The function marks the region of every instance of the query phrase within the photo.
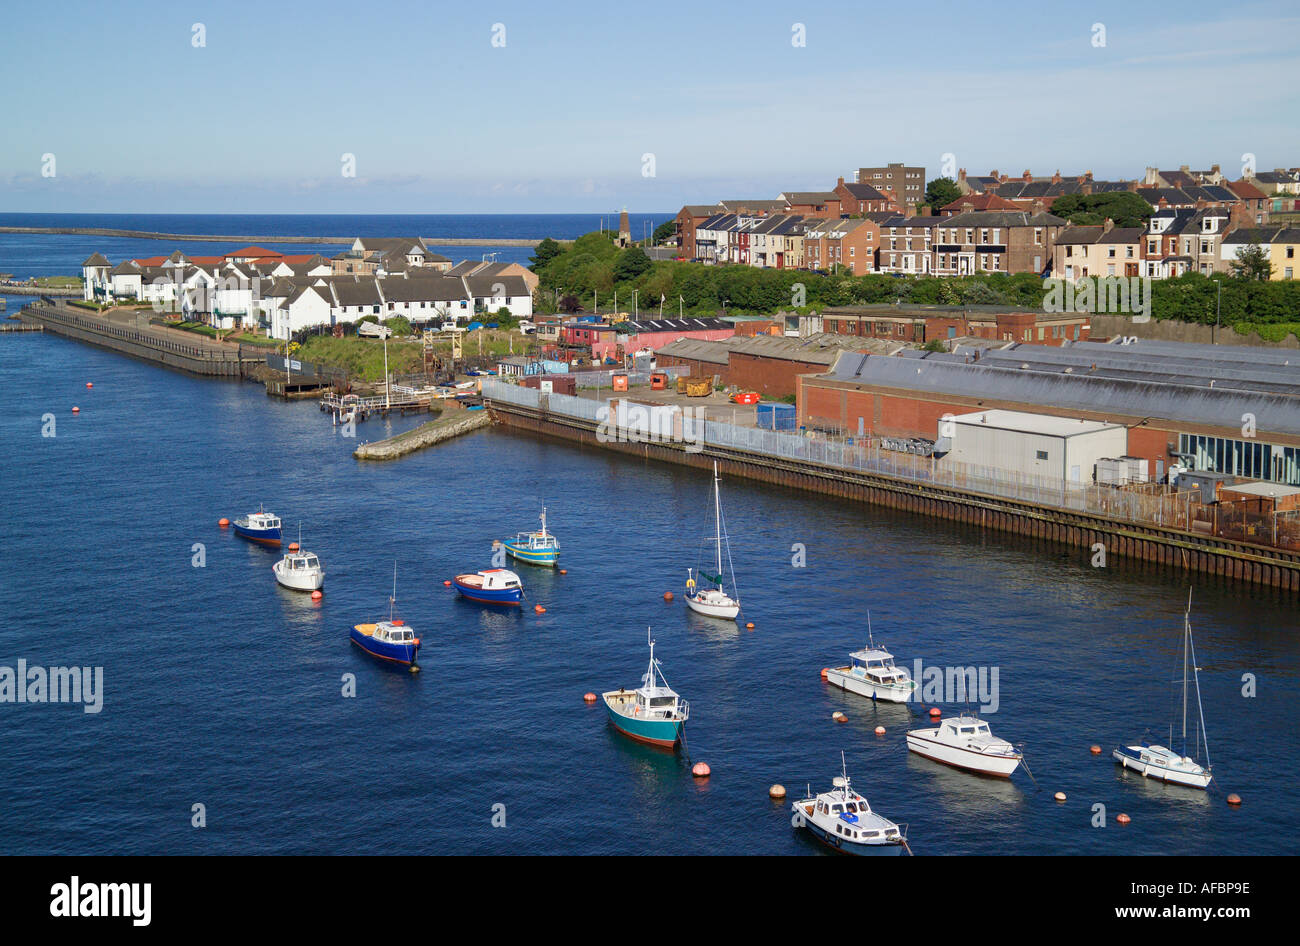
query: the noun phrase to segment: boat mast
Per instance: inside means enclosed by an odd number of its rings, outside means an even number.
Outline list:
[[[1189,597],[1188,608],[1185,614],[1184,641],[1182,712],[1182,726],[1183,754],[1186,755],[1187,700],[1187,686],[1188,652],[1190,636],[1190,617],[1191,589],[1189,589]]]
[[[546,526],[546,507],[544,506],[540,516],[541,522],[541,537],[544,541],[547,537]]]
[[[716,460],[714,463],[715,499],[715,533],[717,556],[717,572],[720,579],[722,573],[721,546],[720,498],[718,470]]]
[[[395,601],[397,570],[397,563],[395,559],[394,564],[394,574],[392,595],[390,597],[390,624],[393,618]]]

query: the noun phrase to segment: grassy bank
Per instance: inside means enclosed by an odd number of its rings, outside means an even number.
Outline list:
[[[301,360],[325,364],[345,370],[352,376],[367,381],[382,381],[384,368],[384,346],[380,340],[355,337],[335,338],[330,335],[317,335],[306,338],[294,356]],[[522,354],[532,340],[518,332],[508,332],[504,330],[478,330],[463,337],[463,356],[474,357],[480,354],[501,357],[511,353]],[[423,343],[403,340],[388,340],[388,371],[398,375],[415,373],[423,369]],[[449,355],[452,347],[450,341],[440,341],[435,347],[441,356]]]

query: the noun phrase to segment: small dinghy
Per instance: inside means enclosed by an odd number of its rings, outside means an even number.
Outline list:
[[[1182,682],[1182,752],[1142,740],[1139,745],[1119,747],[1113,751],[1113,758],[1124,768],[1136,771],[1145,776],[1162,782],[1205,790],[1213,779],[1205,736],[1204,717],[1190,624],[1191,593],[1189,589],[1188,609],[1185,613],[1183,641]],[[1191,679],[1195,687],[1199,729],[1194,735],[1193,754],[1204,745],[1205,763],[1204,767],[1187,754],[1187,733],[1189,666],[1192,674]],[[1171,721],[1169,743],[1173,744],[1173,725]]]
[[[965,714],[943,721],[939,727],[909,731],[906,736],[908,749],[932,760],[978,773],[1008,778],[1020,764],[1024,756],[1010,742],[992,735],[988,723],[973,714]]]
[[[350,632],[351,641],[373,657],[409,666],[414,670],[418,669],[416,663],[420,642],[413,629],[394,616],[396,579],[396,567],[395,563],[393,593],[390,597],[390,615],[389,620],[355,625]]]
[[[852,789],[842,754],[842,775],[834,778],[832,791],[813,795],[809,789],[807,797],[792,803],[793,812],[792,825],[806,829],[826,845],[844,854],[899,856],[907,847],[906,828],[874,812],[864,797]]]
[[[642,685],[634,690],[621,689],[602,693],[610,723],[621,733],[635,740],[667,748],[674,748],[683,738],[683,727],[689,715],[689,706],[666,682],[654,654],[654,641],[648,637],[650,652],[650,664],[642,679]]]
[[[555,567],[561,546],[555,536],[548,533],[547,528],[546,510],[544,506],[540,515],[541,527],[540,531],[524,532],[518,533],[514,539],[507,539],[502,543],[506,551],[511,557],[529,564],[550,567]]]
[[[523,591],[519,575],[506,569],[494,568],[479,571],[475,573],[458,575],[452,579],[453,585],[462,597],[477,602],[497,605],[516,606],[521,604]]]
[[[264,544],[278,546],[282,545],[282,525],[279,517],[266,512],[259,507],[259,511],[236,519],[233,523],[235,533],[244,538]]]

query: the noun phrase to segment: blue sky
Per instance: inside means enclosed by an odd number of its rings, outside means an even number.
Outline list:
[[[832,2],[656,3],[189,3],[11,3],[0,40],[6,130],[0,144],[0,212],[542,212],[671,211],[686,203],[827,187],[859,166],[898,161],[924,165],[935,177],[946,153],[971,173],[1092,170],[1099,178],[1138,177],[1145,166],[1221,165],[1235,178],[1247,152],[1264,168],[1300,165],[1300,56],[1294,45],[1300,11],[1293,3],[1205,4],[937,2],[894,8]],[[805,25],[806,46],[792,46],[794,24]],[[355,155],[355,178],[342,175],[344,154]],[[493,47],[494,24],[504,24],[505,47]],[[195,23],[204,24],[206,46],[193,46]],[[1105,26],[1105,47],[1092,44],[1097,22]],[[46,154],[54,155],[54,177],[41,176]],[[654,155],[654,177],[643,174],[645,154]]]

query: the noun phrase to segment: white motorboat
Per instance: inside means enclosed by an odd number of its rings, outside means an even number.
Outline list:
[[[322,564],[315,553],[301,550],[290,552],[272,566],[272,570],[278,583],[287,588],[300,591],[314,591],[322,588],[325,574]]]
[[[845,768],[842,753],[842,775],[834,778],[832,791],[813,795],[809,789],[807,797],[792,803],[794,827],[805,827],[822,842],[840,852],[858,855],[898,855],[907,849],[906,826],[900,826],[872,810],[866,799],[853,789]]]
[[[1020,764],[1024,756],[1010,742],[992,735],[988,723],[972,713],[944,720],[938,727],[908,731],[906,739],[909,750],[935,761],[982,774],[1004,777],[1009,777]]]
[[[826,681],[848,691],[876,700],[901,703],[912,699],[916,686],[907,670],[896,666],[893,655],[882,647],[875,646],[868,613],[869,639],[867,648],[850,653],[850,665],[826,669]]]
[[[1205,737],[1204,717],[1190,624],[1191,591],[1185,614],[1183,644],[1182,689],[1182,752],[1143,740],[1139,745],[1121,747],[1113,750],[1113,757],[1123,768],[1134,770],[1147,777],[1167,783],[1202,789],[1206,789],[1212,780],[1212,776],[1207,743]],[[1188,677],[1189,666],[1196,691],[1199,729],[1194,735],[1193,753],[1203,744],[1206,763],[1203,767],[1191,756],[1187,755]],[[1173,743],[1173,726],[1171,721],[1169,743]]]
[[[723,547],[726,543],[728,564],[731,565],[730,549],[723,526],[721,514],[718,469],[714,462],[715,524],[715,534],[713,538],[716,550],[716,575],[709,575],[701,569],[697,570],[701,582],[696,581],[694,569],[688,569],[688,579],[686,585],[686,600],[689,608],[699,613],[718,618],[735,620],[740,610],[740,599],[726,593],[722,577],[723,569]],[[731,584],[734,592],[735,586],[734,567],[731,567]],[[709,582],[708,586],[702,586],[702,582]]]

